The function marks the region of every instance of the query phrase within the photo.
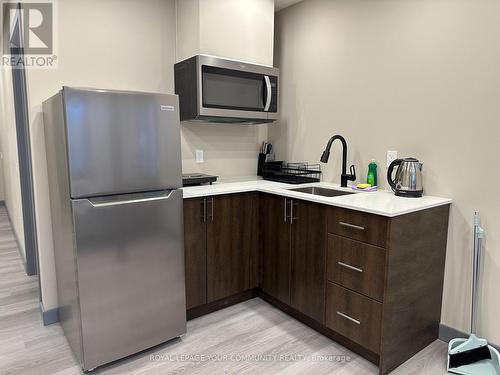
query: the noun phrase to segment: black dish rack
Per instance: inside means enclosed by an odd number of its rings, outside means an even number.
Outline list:
[[[294,163],[286,163],[282,161],[275,161],[271,162],[267,162],[263,165],[262,174],[263,179],[279,182],[294,184],[298,184],[316,182],[320,182],[321,172],[322,174],[320,164],[310,164],[306,162]]]

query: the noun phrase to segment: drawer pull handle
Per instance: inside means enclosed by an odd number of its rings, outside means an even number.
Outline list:
[[[342,317],[358,325],[362,324],[361,323],[360,321],[353,318],[339,311],[337,311],[337,314]]]
[[[363,272],[363,269],[359,268],[353,266],[339,261],[338,264],[339,265],[341,266],[355,271],[361,273]]]
[[[360,226],[343,222],[339,222],[339,225],[347,227],[354,229],[360,230],[364,231],[365,229],[365,227]]]

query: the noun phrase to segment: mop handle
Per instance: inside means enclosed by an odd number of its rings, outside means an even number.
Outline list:
[[[476,335],[477,327],[477,321],[478,299],[478,289],[480,277],[480,265],[482,245],[482,239],[484,236],[484,229],[480,225],[480,216],[477,211],[474,216],[474,238],[473,261],[473,266],[472,289],[472,301],[471,324],[471,333]]]

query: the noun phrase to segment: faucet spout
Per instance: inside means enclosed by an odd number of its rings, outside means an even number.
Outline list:
[[[327,163],[329,159],[331,146],[336,139],[340,140],[342,144],[342,161],[341,182],[341,187],[347,187],[347,181],[352,181],[356,180],[355,168],[353,164],[350,167],[350,174],[347,174],[347,143],[344,137],[340,135],[333,135],[329,140],[324,151],[323,152],[320,161],[323,163]]]

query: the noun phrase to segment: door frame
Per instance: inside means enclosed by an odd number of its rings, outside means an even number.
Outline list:
[[[26,78],[26,72],[23,64],[21,67],[12,68],[12,79],[15,115],[17,142],[21,194],[25,249],[25,268],[28,276],[39,275],[39,266],[37,232],[35,209],[33,175],[29,121],[29,113]],[[14,29],[12,33],[10,50],[12,55],[24,56],[23,31],[22,18],[20,15],[22,11],[22,4],[18,2],[17,6],[16,19],[14,22]],[[40,293],[41,299],[41,288]]]

